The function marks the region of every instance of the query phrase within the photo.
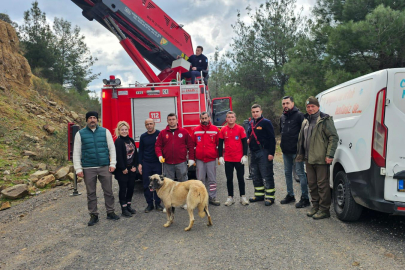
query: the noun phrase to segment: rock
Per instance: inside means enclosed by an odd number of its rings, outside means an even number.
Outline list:
[[[24,180],[16,180],[12,182],[15,184],[24,184],[25,183]]]
[[[35,136],[32,136],[28,134],[24,134],[25,137],[30,140],[34,142],[39,142],[39,138]]]
[[[11,207],[10,202],[6,201],[7,202],[3,202],[0,207],[0,211],[5,210]]]
[[[69,172],[71,173],[75,173],[74,166],[73,165],[69,165]]]
[[[55,182],[55,177],[52,175],[47,175],[36,182],[36,186],[40,188],[44,188],[47,185],[51,183]]]
[[[78,176],[77,181],[78,183],[82,182],[83,178],[79,177]]]
[[[3,175],[10,175],[10,171],[9,170],[5,170],[3,173]]]
[[[33,156],[37,156],[37,154],[36,153],[32,151],[24,150],[23,153],[24,156],[29,156],[29,157]]]
[[[57,103],[52,101],[48,101],[48,103],[52,106],[56,106],[57,104]]]
[[[65,180],[68,174],[70,169],[69,166],[65,166],[67,167],[63,167],[58,170],[55,174],[56,175],[54,175],[57,180]]]
[[[5,189],[1,191],[1,194],[5,197],[11,199],[16,199],[21,198],[28,194],[28,188],[26,184],[19,184]]]
[[[45,116],[39,115],[35,115],[39,118],[45,120],[47,118]]]
[[[5,189],[6,189],[6,186],[5,185],[1,185],[0,188],[0,192]]]
[[[47,165],[44,163],[39,163],[37,166],[38,170],[46,170],[47,169]]]
[[[57,180],[55,183],[56,186],[62,186],[64,183],[61,181]]]
[[[77,120],[79,117],[77,113],[73,111],[71,111],[71,115],[74,120]]]
[[[70,172],[69,174],[68,172],[67,178],[68,180],[73,181],[74,179],[74,173]]]
[[[33,174],[30,175],[29,180],[30,180],[34,183],[35,183],[40,179],[49,174],[49,171],[47,170],[43,170],[45,171],[37,171]]]
[[[31,169],[31,167],[27,164],[23,164],[19,165],[15,170],[15,173],[26,173],[30,171]]]
[[[42,127],[50,134],[53,134],[55,132],[55,128],[47,124]]]

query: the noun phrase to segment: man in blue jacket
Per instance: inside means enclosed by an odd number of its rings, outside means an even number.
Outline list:
[[[159,211],[163,211],[163,207],[161,205],[161,201],[156,192],[157,191],[151,192],[149,188],[149,182],[150,184],[149,176],[156,174],[162,175],[162,166],[155,152],[155,144],[160,131],[155,129],[155,124],[153,120],[149,118],[145,120],[145,126],[148,131],[144,133],[140,136],[139,147],[139,153],[138,157],[139,161],[139,172],[142,176],[143,182],[144,194],[147,204],[148,204],[144,211],[146,213],[151,212],[154,208]],[[155,205],[152,203],[155,202]]]
[[[187,60],[191,63],[191,66],[190,71],[181,74],[181,79],[186,78],[191,78],[191,83],[194,84],[195,82],[195,78],[201,76],[201,71],[204,71],[208,69],[208,58],[204,55],[202,54],[203,50],[203,46],[197,46],[195,55],[189,56],[191,57]]]
[[[251,106],[252,119],[248,131],[248,141],[251,152],[251,170],[255,191],[254,196],[248,200],[251,202],[265,201],[265,205],[268,206],[274,204],[275,198],[275,190],[273,166],[273,162],[275,151],[276,142],[274,132],[273,126],[270,120],[267,119],[262,116],[262,110],[260,105],[256,104]]]

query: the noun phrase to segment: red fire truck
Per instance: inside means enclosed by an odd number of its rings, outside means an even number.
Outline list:
[[[135,141],[139,141],[140,135],[145,132],[144,122],[146,118],[154,119],[157,129],[163,130],[167,126],[166,118],[169,113],[174,112],[179,116],[179,125],[190,131],[199,124],[199,115],[202,111],[206,111],[210,114],[214,124],[220,126],[224,125],[226,112],[232,109],[231,97],[211,99],[209,90],[206,84],[208,71],[201,71],[201,77],[193,84],[183,84],[181,80],[181,73],[189,70],[189,64],[186,60],[194,53],[190,35],[178,24],[151,0],[71,0],[83,10],[82,14],[89,20],[95,20],[100,23],[110,31],[119,39],[120,43],[148,80],[148,83],[136,83],[128,87],[120,86],[120,80],[112,76],[107,80],[103,81],[105,85],[101,91],[102,117],[102,125],[111,131],[116,127],[118,122],[124,120],[130,124],[130,131]],[[148,62],[161,71],[159,75],[155,75]]]

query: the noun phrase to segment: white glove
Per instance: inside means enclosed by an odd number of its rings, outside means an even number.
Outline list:
[[[161,156],[159,156],[159,161],[160,163],[164,163],[165,161],[165,159]]]
[[[245,165],[246,164],[248,163],[248,158],[246,155],[242,157],[241,160],[241,164]]]
[[[195,161],[193,160],[188,160],[188,167],[190,167],[194,165],[195,163]]]
[[[225,163],[224,158],[222,157],[220,157],[219,160],[218,160],[221,165],[224,165]]]

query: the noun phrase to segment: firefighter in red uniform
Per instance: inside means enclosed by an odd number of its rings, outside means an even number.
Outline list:
[[[247,152],[247,147],[248,149],[246,132],[242,126],[236,124],[236,114],[232,111],[228,111],[226,117],[227,125],[222,128],[219,135],[219,143],[218,147],[219,157],[219,163],[225,166],[225,172],[227,180],[228,197],[225,206],[229,206],[235,203],[233,196],[234,195],[233,184],[233,177],[234,169],[236,169],[240,195],[241,197],[240,201],[242,205],[248,205],[249,203],[245,195],[244,169],[244,165],[248,163]],[[225,144],[224,154],[223,152],[223,146]]]
[[[217,186],[216,181],[216,159],[218,155],[217,149],[218,145],[219,135],[219,131],[217,127],[211,124],[209,116],[207,112],[202,112],[200,115],[200,120],[201,124],[194,129],[192,137],[195,145],[195,151],[196,163],[197,167],[196,169],[197,179],[204,183],[209,194],[209,203],[216,206],[220,206],[220,202],[217,199],[217,194],[216,190]]]
[[[194,165],[194,144],[187,130],[178,126],[177,114],[171,113],[167,116],[168,125],[165,130],[162,130],[159,134],[155,146],[155,151],[161,163],[164,163],[163,170],[163,174],[170,179],[176,179],[180,182],[188,181],[187,154],[188,152],[188,167]]]

